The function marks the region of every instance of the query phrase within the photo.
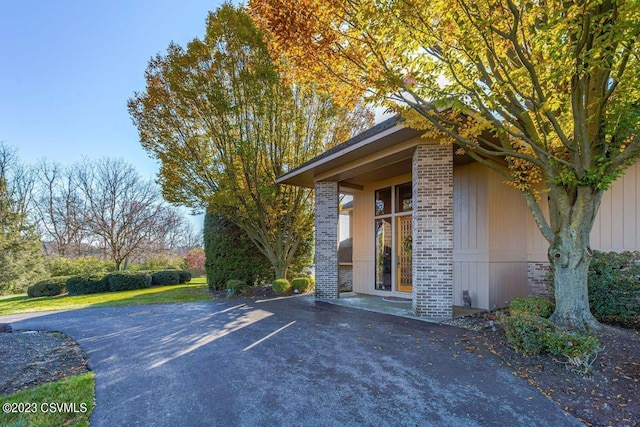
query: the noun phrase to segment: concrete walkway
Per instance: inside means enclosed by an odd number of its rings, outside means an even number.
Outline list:
[[[41,329],[62,331],[76,340],[87,354],[91,367],[96,373],[96,406],[91,420],[93,426],[137,425],[144,426],[334,426],[357,425],[386,426],[575,426],[582,425],[522,379],[513,375],[495,356],[470,343],[467,331],[435,324],[316,302],[309,296],[267,302],[243,303],[239,301],[96,308],[42,315],[11,316],[13,329]]]

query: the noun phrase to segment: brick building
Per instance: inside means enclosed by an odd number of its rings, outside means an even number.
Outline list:
[[[506,306],[515,297],[545,292],[544,279],[547,263],[547,243],[537,229],[521,194],[504,183],[500,175],[477,163],[467,156],[454,154],[455,147],[419,137],[421,133],[403,126],[401,119],[394,117],[375,126],[278,178],[278,183],[315,188],[316,254],[316,298],[339,298],[339,207],[340,193],[353,196],[351,241],[352,247],[351,279],[354,293],[411,298],[415,315],[442,318],[452,317],[453,305],[463,305],[463,291],[468,291],[474,307],[488,309]],[[591,235],[592,248],[602,250],[635,250],[640,248],[640,168],[635,164],[605,195]]]

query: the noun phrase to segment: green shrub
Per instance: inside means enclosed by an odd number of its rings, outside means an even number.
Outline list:
[[[176,285],[180,283],[180,275],[177,270],[163,270],[155,272],[151,276],[152,280],[151,285],[154,286],[159,286]]]
[[[156,271],[170,269],[178,269],[183,268],[183,259],[176,255],[156,255],[152,257],[147,259],[144,263],[138,264],[133,264],[127,267],[127,271]]]
[[[509,344],[517,351],[527,356],[547,353],[565,358],[565,363],[568,368],[584,374],[589,371],[600,349],[597,336],[590,334],[573,333],[561,331],[550,321],[541,317],[524,314],[518,314],[501,318]]]
[[[510,303],[509,307],[511,315],[528,315],[549,318],[553,313],[554,309],[554,305],[552,301],[543,297],[528,297],[524,298],[516,298]]]
[[[190,282],[192,278],[192,274],[190,271],[184,270],[176,270],[179,275],[179,284],[185,284]]]
[[[70,277],[66,282],[66,288],[69,295],[80,295],[106,292],[109,290],[108,281],[108,276],[102,275],[86,275],[82,276],[78,276]]]
[[[270,263],[243,231],[225,217],[208,212],[205,216],[204,225],[205,265],[208,287],[214,290],[225,289],[227,281],[230,277],[240,280],[244,280],[249,286],[264,280],[272,275],[272,268]]]
[[[596,251],[591,261],[589,272],[589,300],[591,311],[598,320],[612,320],[619,319],[622,323],[626,319],[640,316],[640,252],[624,252],[620,253],[610,252],[605,253]]]
[[[66,292],[66,282],[69,277],[65,276],[60,277],[53,277],[39,282],[31,286],[27,289],[27,293],[29,297],[54,296]]]
[[[554,324],[548,320],[540,317],[527,315],[513,315],[504,317],[502,320],[507,338],[511,346],[517,351],[528,356],[541,354],[546,351],[548,337],[557,331]]]
[[[58,257],[46,257],[46,269],[53,277],[64,276],[75,276],[94,275],[102,273],[106,273],[115,269],[115,263],[111,261],[103,261],[96,257],[87,256],[87,257],[72,258]]]
[[[640,252],[606,252],[594,251],[594,255],[590,263],[588,278],[588,292],[590,308],[596,319],[602,322],[628,327],[640,328]],[[553,275],[551,270],[547,276],[548,289],[552,296],[554,291]]]
[[[249,287],[249,285],[243,280],[231,279],[227,281],[226,286],[227,290],[229,290],[230,288],[232,294],[235,295],[245,294]]]
[[[286,279],[277,279],[272,282],[272,289],[278,294],[283,294],[290,290],[291,288],[291,283]]]
[[[601,349],[596,335],[564,332],[557,332],[547,338],[547,348],[548,352],[556,356],[561,356],[565,358],[565,362],[568,368],[574,371],[585,374],[589,372],[593,363]]]
[[[117,273],[112,273],[106,276],[108,281],[108,289],[112,292],[128,290],[141,289],[150,287],[152,282],[152,278],[149,274],[134,272],[119,272]]]
[[[309,277],[297,277],[299,278],[295,278],[291,281],[291,285],[294,290],[298,290],[300,293],[304,293],[309,291],[314,288]]]
[[[599,347],[597,336],[592,334],[584,333],[557,332],[547,339],[547,346],[549,353],[556,355],[561,355],[569,357],[583,357],[586,355],[590,355],[597,351]]]

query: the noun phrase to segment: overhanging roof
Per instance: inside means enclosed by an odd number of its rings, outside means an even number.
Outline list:
[[[313,188],[316,178],[327,172],[368,156],[387,148],[421,135],[420,131],[408,128],[402,125],[403,119],[399,116],[394,116],[363,132],[312,159],[300,166],[279,177],[275,182],[305,187]]]

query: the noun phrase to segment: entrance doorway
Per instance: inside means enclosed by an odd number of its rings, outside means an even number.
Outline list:
[[[396,245],[397,249],[397,290],[401,292],[412,292],[412,215],[397,217],[397,240]]]
[[[375,191],[375,252],[376,256],[375,273],[375,290],[395,291],[408,293],[412,292],[412,193],[411,182]]]

